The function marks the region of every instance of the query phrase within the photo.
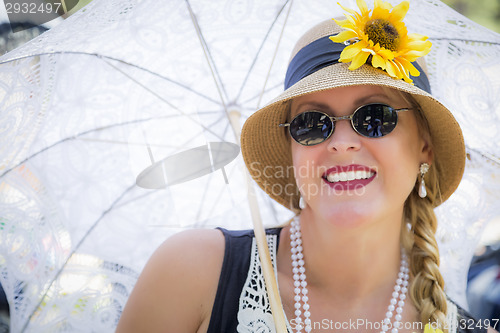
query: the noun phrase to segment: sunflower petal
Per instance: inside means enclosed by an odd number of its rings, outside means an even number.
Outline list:
[[[388,60],[392,60],[394,57],[394,52],[393,52],[390,50],[383,48],[381,48],[377,53],[385,59]]]
[[[389,19],[391,22],[398,21],[402,21],[403,19],[406,15],[408,11],[410,5],[408,1],[404,1],[394,7],[390,15]]]
[[[430,51],[432,44],[430,41],[408,41],[404,46],[404,48],[413,50],[418,51]]]
[[[353,31],[349,30],[344,30],[346,31],[343,31],[334,36],[330,36],[329,39],[337,43],[342,43],[352,38],[354,38],[358,36],[358,34]]]
[[[410,77],[409,78],[408,71],[404,67],[399,61],[395,61],[394,63],[398,70],[400,74],[402,79],[407,82],[410,83],[412,83],[413,82]]]
[[[357,13],[356,11],[349,8],[343,6],[339,3],[337,3],[344,11],[350,13],[352,15],[356,15]]]
[[[341,54],[341,59],[350,59],[357,55],[366,45],[364,44],[367,44],[362,41],[361,41],[354,44],[345,47]]]
[[[385,70],[386,66],[384,58],[379,55],[380,54],[374,54],[372,58],[372,66],[376,68],[380,68],[384,70]]]
[[[362,16],[366,15],[369,11],[367,6],[365,0],[356,0],[357,6],[359,7]]]
[[[401,77],[399,71],[392,61],[387,61],[386,64],[386,72],[392,77],[400,79]]]
[[[367,59],[369,55],[369,53],[361,52],[357,54],[352,61],[351,65],[349,67],[350,70],[354,70],[365,64]]]
[[[398,59],[398,60],[401,64],[410,74],[412,76],[416,77],[420,75],[420,73],[418,69],[410,62],[407,59],[403,58]]]

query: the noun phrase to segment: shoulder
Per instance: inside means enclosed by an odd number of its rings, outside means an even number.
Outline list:
[[[174,235],[165,241],[154,253],[149,260],[139,278],[130,296],[119,323],[117,332],[133,332],[140,331],[155,332],[159,331],[195,332],[204,326],[208,326],[211,310],[215,296],[224,256],[225,243],[223,234],[218,230],[188,230]]]

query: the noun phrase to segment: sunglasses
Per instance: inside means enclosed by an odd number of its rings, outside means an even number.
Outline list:
[[[329,138],[335,130],[335,122],[342,120],[350,120],[352,127],[359,135],[370,138],[377,138],[382,137],[392,132],[396,126],[398,121],[398,112],[412,110],[407,108],[396,109],[388,105],[377,103],[362,106],[355,110],[352,115],[337,117],[330,116],[324,112],[312,110],[301,113],[294,117],[290,123],[279,124],[280,127],[288,127],[291,137],[298,143],[305,146],[310,146],[320,144]]]

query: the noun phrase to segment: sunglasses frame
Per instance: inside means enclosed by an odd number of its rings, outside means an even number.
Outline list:
[[[397,125],[398,121],[398,112],[409,111],[414,108],[402,108],[396,109],[387,104],[381,103],[370,103],[359,107],[350,115],[335,117],[336,116],[331,116],[322,111],[314,110],[307,110],[296,115],[289,123],[285,123],[279,124],[279,127],[288,127],[288,131],[291,137],[299,144],[305,146],[313,146],[324,142],[329,139],[335,130],[335,122],[342,120],[350,120],[351,126],[354,131],[359,135],[368,138],[376,139],[381,138],[391,133],[392,131],[386,134],[382,135],[378,137],[372,137],[364,135],[357,130],[354,126],[353,119],[354,115],[360,110],[365,107],[373,105],[380,105],[391,108],[396,114],[396,119],[394,129]],[[295,139],[290,131],[290,126],[293,121],[298,117],[303,114],[309,112],[313,112],[322,114],[329,118],[332,123],[332,128],[330,132],[326,138],[322,141],[314,144],[303,144]]]

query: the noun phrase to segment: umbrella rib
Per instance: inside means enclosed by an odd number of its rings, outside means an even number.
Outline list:
[[[51,55],[62,54],[85,55],[94,56],[98,58],[111,60],[122,63],[129,66],[133,67],[148,73],[159,78],[172,83],[203,98],[208,100],[214,103],[219,104],[219,102],[200,92],[195,90],[190,87],[162,75],[146,68],[126,61],[121,59],[115,58],[111,56],[103,55],[95,53],[90,53],[79,51],[54,51],[52,52],[42,52],[42,53],[26,55],[17,57],[0,62],[0,65],[11,62],[25,59],[30,58],[36,56]]]
[[[112,64],[105,60],[103,60],[104,62],[119,72],[150,93],[171,107],[187,117],[194,122],[210,133],[219,138],[217,139],[223,140],[223,138],[218,137],[217,134],[200,122],[192,117],[191,115],[186,113],[180,109],[173,105],[167,100],[155,92],[153,91],[148,87],[144,85],[131,76]]]
[[[458,38],[454,38],[436,37],[429,37],[428,40],[437,40],[452,41],[467,42],[480,43],[494,45],[500,45],[500,42],[491,41],[481,40],[468,39]]]
[[[482,152],[480,150],[472,148],[466,145],[466,148],[479,154],[483,157],[491,161],[492,162],[497,164],[500,165],[500,158],[488,153]]]
[[[258,99],[257,108],[259,108],[265,89],[266,86],[271,72],[272,67],[278,51],[279,45],[282,39],[285,27],[286,27],[293,3],[293,0],[291,0],[291,1],[287,15],[285,18],[285,21],[282,28],[279,39],[277,43],[269,69],[265,79],[264,84]]]
[[[61,267],[57,272],[52,281],[45,291],[37,305],[34,308],[32,312],[27,319],[21,331],[25,331],[27,328],[31,319],[44,300],[53,284],[59,277],[71,258],[80,247],[88,236],[95,228],[100,221],[109,213],[124,196],[136,186],[134,182],[134,185],[130,186],[108,207],[87,231],[69,254],[65,261]]]
[[[65,138],[30,155],[14,166],[8,169],[1,174],[0,175],[0,179],[6,175],[16,168],[25,163],[29,160],[42,153],[64,142],[77,139],[82,136],[90,133],[107,129],[119,126],[123,126],[142,122],[149,121],[156,118],[153,117],[151,118],[134,120],[132,121],[116,124],[114,124],[102,127],[96,128],[82,132],[70,137]],[[217,136],[219,139],[224,140],[218,136]]]
[[[264,45],[277,21],[287,4],[293,0],[287,0],[280,9],[277,14],[266,33],[263,40],[258,49],[247,73],[243,81],[239,91],[234,101],[240,100],[239,99],[248,80],[251,73],[257,62],[258,57],[264,46]],[[284,33],[282,32],[278,41],[276,48],[277,49],[279,45],[281,39]],[[290,12],[290,9],[285,19],[284,25],[285,27]],[[273,63],[276,55],[276,51],[272,59],[270,68],[272,68]],[[290,7],[291,9],[291,4]]]
[[[217,88],[223,105],[227,114],[226,102],[225,104],[223,94],[227,98],[227,94],[222,83],[222,80],[216,66],[207,43],[206,43],[195,15],[189,2],[189,0],[185,0],[189,13],[201,45],[203,51]]]

